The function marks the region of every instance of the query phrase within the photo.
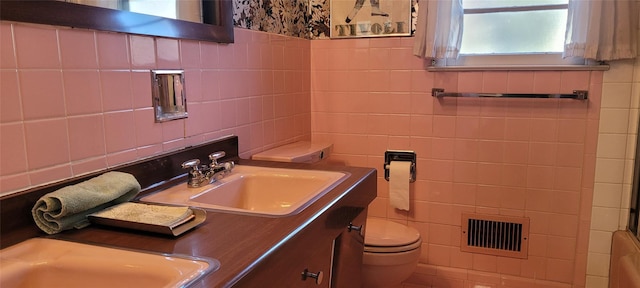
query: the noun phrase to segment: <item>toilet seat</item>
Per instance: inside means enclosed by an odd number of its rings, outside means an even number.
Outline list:
[[[419,232],[414,228],[387,220],[372,218],[368,218],[366,224],[365,243],[364,252],[381,253],[392,253],[409,251],[419,248],[421,244],[421,240]]]

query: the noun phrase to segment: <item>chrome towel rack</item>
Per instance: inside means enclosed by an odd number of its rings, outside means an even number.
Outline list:
[[[508,98],[560,98],[564,99],[587,100],[588,98],[588,91],[584,90],[574,90],[572,94],[555,94],[513,93],[479,93],[445,92],[445,90],[441,88],[432,88],[432,96],[437,98],[446,97],[467,97]]]

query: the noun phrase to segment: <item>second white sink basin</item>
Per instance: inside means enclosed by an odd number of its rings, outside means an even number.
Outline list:
[[[239,213],[245,213],[272,216],[285,216],[297,214],[347,178],[350,174],[342,172],[277,168],[240,165],[236,165],[232,173],[212,184],[196,188],[190,188],[184,183],[142,198],[141,201],[168,204],[193,206],[208,209]]]

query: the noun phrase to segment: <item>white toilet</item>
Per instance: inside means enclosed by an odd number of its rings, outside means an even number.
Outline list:
[[[362,277],[363,288],[382,288],[401,287],[401,283],[409,277],[414,271],[417,265],[420,255],[421,240],[420,233],[416,229],[388,220],[373,218],[368,218],[365,227],[365,244],[363,260]]]
[[[415,229],[392,221],[374,218],[368,218],[365,225],[365,246],[364,250],[362,276],[363,288],[390,288],[400,287],[402,282],[408,278],[416,268],[420,254],[421,240],[419,232]],[[316,143],[305,141],[299,141],[252,155],[252,160],[260,160],[286,162],[293,162],[316,163],[328,157],[333,147],[332,143]]]

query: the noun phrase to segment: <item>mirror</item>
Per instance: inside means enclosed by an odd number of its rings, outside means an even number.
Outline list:
[[[87,5],[106,8],[133,12],[142,14],[153,15],[168,18],[189,21],[199,23],[203,23],[202,16],[202,1],[186,0],[56,0],[66,2]]]
[[[228,0],[201,0],[202,14],[202,20],[204,24],[187,21],[112,9],[59,1],[55,0],[41,0],[37,1],[0,1],[0,19],[5,20],[81,28],[128,33],[134,34],[227,43],[233,43],[233,13],[232,2]]]
[[[163,122],[178,119],[187,118],[186,101],[184,78],[184,70],[152,70],[151,75],[152,93],[154,109],[155,119],[156,122]]]

